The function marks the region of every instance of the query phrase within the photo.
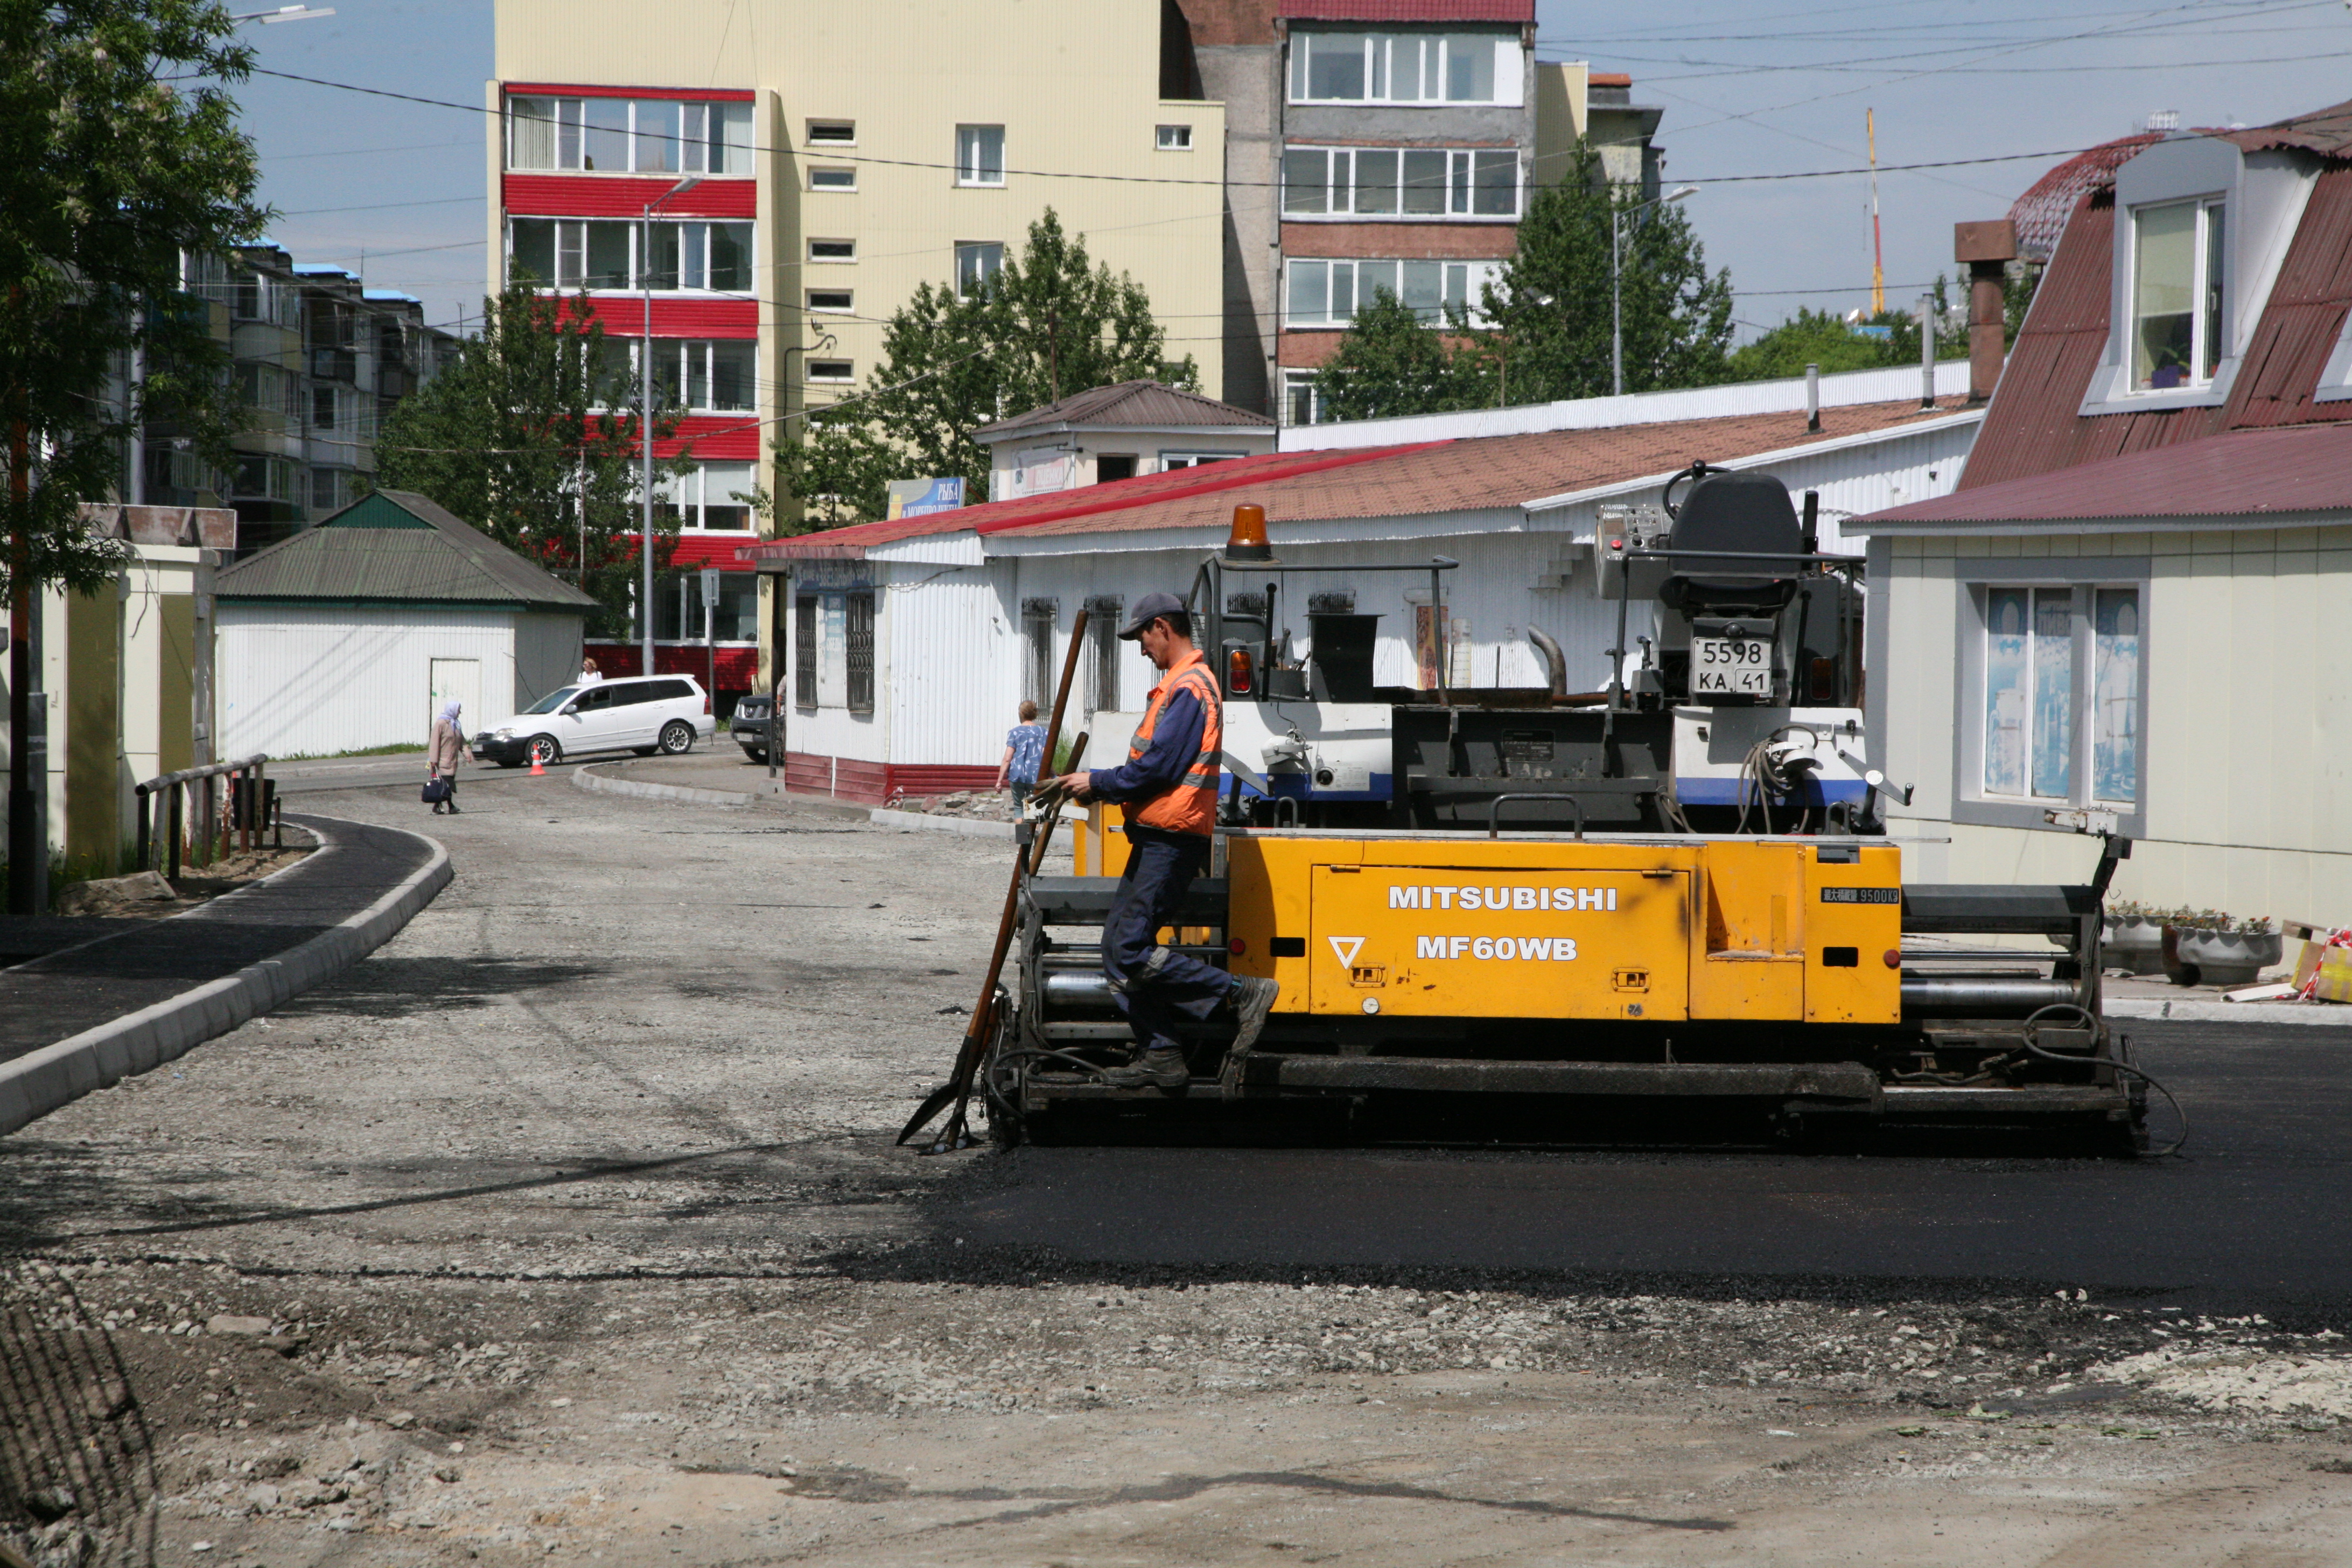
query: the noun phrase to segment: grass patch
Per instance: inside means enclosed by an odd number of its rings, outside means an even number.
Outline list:
[[[402,742],[331,753],[297,752],[269,757],[269,763],[284,763],[373,757],[424,752],[427,748],[424,742]]]

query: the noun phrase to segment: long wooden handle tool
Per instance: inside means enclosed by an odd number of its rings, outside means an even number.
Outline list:
[[[990,962],[950,1079],[927,1096],[900,1132],[897,1143],[904,1145],[951,1102],[957,1111],[940,1138],[924,1152],[938,1152],[966,1146],[964,1107],[991,1030],[998,983],[1017,924],[1019,894],[1024,880],[1043,860],[1044,840],[1050,833],[1051,816],[1042,823],[1034,843],[1018,848]],[[1088,612],[1081,608],[1075,619],[1045,742],[1043,767],[1053,769],[1066,707],[1072,687],[1089,617]]]

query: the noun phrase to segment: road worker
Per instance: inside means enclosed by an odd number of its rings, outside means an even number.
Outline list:
[[[1181,1021],[1206,1026],[1224,1009],[1238,1026],[1234,1049],[1244,1052],[1255,1043],[1279,993],[1278,983],[1267,978],[1236,978],[1194,956],[1159,944],[1158,931],[1172,923],[1191,882],[1208,866],[1219,790],[1222,706],[1218,684],[1209,663],[1192,643],[1191,616],[1174,594],[1153,592],[1140,596],[1118,637],[1134,642],[1160,673],[1122,766],[1072,773],[1057,781],[1076,799],[1125,804],[1129,858],[1103,932],[1103,963],[1108,980],[1138,1044],[1134,1060],[1105,1074],[1115,1086],[1179,1090],[1188,1085],[1192,1074],[1175,1030]]]

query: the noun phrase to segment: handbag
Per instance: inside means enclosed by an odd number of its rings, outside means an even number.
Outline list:
[[[436,776],[431,778],[424,784],[421,795],[422,803],[430,805],[442,803],[450,799],[453,792],[452,781],[445,777]]]

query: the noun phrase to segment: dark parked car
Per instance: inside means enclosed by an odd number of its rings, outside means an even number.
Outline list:
[[[730,721],[730,732],[750,761],[764,763],[767,760],[768,725],[773,703],[771,696],[752,692],[738,699]]]

